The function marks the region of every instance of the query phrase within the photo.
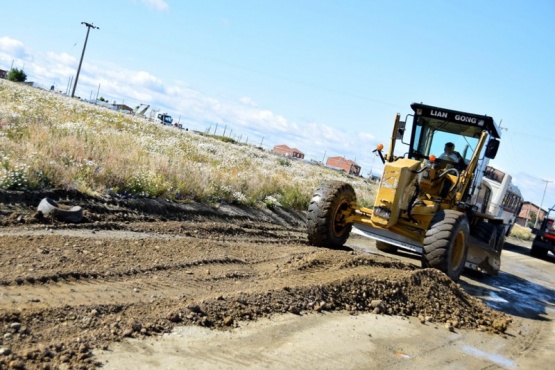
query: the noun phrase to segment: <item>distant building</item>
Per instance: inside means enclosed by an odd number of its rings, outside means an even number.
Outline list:
[[[115,102],[111,103],[104,101],[93,99],[89,99],[91,100],[83,100],[86,102],[99,106],[113,110],[124,113],[133,113],[133,108],[130,107],[124,104],[118,104],[114,101]]]
[[[5,79],[7,78],[7,74],[9,72],[1,69],[0,69],[0,77],[1,79]]]
[[[283,145],[276,145],[272,150],[272,152],[286,156],[299,159],[304,159],[305,154],[298,149],[296,148],[291,148],[286,145],[282,144]]]
[[[524,201],[522,204],[521,210],[516,221],[520,226],[526,227],[528,222],[528,221],[532,219],[532,213],[535,214],[538,220],[538,225],[543,219],[547,215],[547,211],[528,201]]]
[[[115,104],[115,109],[116,111],[120,111],[126,113],[133,113],[133,108],[130,107],[124,104]]]
[[[24,84],[35,88],[37,88],[45,90],[45,87],[42,85],[36,82],[32,81],[26,81],[22,83]]]
[[[361,168],[358,164],[351,160],[347,159],[343,157],[338,156],[336,157],[329,157],[326,162],[327,166],[335,168],[340,169],[351,175],[359,176],[360,174]]]

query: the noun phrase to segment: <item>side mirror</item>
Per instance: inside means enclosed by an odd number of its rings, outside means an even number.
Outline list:
[[[398,126],[396,138],[398,140],[402,140],[405,131],[406,123],[405,121],[399,121]]]
[[[497,153],[500,144],[499,140],[495,139],[490,139],[490,140],[487,145],[485,152],[485,157],[490,159],[494,159]]]

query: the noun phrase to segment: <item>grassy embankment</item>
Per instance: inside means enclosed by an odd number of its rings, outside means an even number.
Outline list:
[[[53,93],[0,79],[0,189],[13,190],[36,190],[54,188],[73,190],[92,195],[113,194],[130,194],[136,196],[162,197],[173,200],[215,203],[223,200],[229,203],[273,206],[278,203],[286,207],[306,209],[313,192],[322,181],[334,179],[350,182],[354,187],[360,204],[368,206],[373,203],[375,185],[326,168],[288,159],[250,145],[235,142],[229,138],[212,137],[160,125],[141,118],[115,112]]]

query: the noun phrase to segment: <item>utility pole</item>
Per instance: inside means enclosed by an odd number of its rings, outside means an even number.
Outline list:
[[[71,86],[73,78],[73,76],[70,76],[69,81],[68,79],[68,84],[66,89],[66,93],[64,94],[69,95],[70,89],[71,91]]]
[[[95,29],[99,29],[100,28],[95,26],[91,23],[83,22],[80,23],[83,24],[87,27],[87,31],[85,40],[80,60],[75,79],[75,81],[71,95],[72,99],[74,97],[77,84],[84,56],[89,34],[91,28]]]
[[[538,227],[537,226],[537,223],[541,213],[545,196],[546,191],[547,189],[547,185],[554,181],[544,180],[542,178],[542,182],[543,181],[546,183],[542,198],[539,210],[538,209],[538,214],[536,215],[536,219],[534,224],[534,228]]]
[[[97,104],[98,100],[99,93],[100,87],[101,84],[99,82],[99,84],[95,100],[95,104]]]

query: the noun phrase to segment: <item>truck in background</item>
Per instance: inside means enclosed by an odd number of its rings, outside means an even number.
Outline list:
[[[160,112],[160,110],[154,109],[150,109],[148,116],[146,113],[149,109],[151,105],[145,104],[141,104],[134,109],[134,115],[143,117],[148,119],[153,120],[160,124],[182,128],[181,124],[174,124],[172,116],[165,112]]]
[[[530,255],[539,258],[543,258],[547,257],[548,252],[551,251],[551,253],[555,254],[555,232],[554,217],[549,215],[555,210],[555,205],[549,209],[547,214],[543,219],[539,229],[534,227],[531,232],[536,235],[535,239],[533,241],[530,251]]]
[[[518,187],[512,183],[512,176],[509,174],[488,165],[485,169],[479,189],[477,193],[477,199],[476,203],[481,213],[487,213],[503,219],[503,235],[508,236],[517,219],[521,209],[523,201],[522,195]]]
[[[151,118],[155,120],[155,121],[164,125],[172,126],[173,124],[173,118],[166,112],[153,111],[155,110],[151,111]]]

